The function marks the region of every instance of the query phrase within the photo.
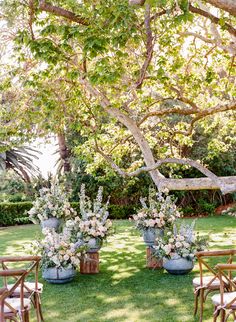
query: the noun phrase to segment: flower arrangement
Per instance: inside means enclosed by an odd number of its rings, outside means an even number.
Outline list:
[[[196,251],[204,250],[207,246],[207,238],[198,236],[194,231],[195,221],[190,225],[182,223],[179,230],[176,225],[173,226],[173,230],[166,232],[162,238],[158,238],[156,245],[153,246],[154,250],[154,256],[161,258],[174,259],[182,257],[187,259],[192,260]]]
[[[82,240],[87,241],[91,238],[97,238],[101,240],[107,237],[111,230],[112,222],[108,218],[109,214],[108,210],[109,198],[105,205],[102,204],[103,188],[99,187],[96,199],[92,202],[85,194],[85,185],[82,183],[80,193],[80,209],[81,219],[77,221],[78,223],[79,231],[77,237],[81,238]]]
[[[160,192],[156,193],[155,189],[150,188],[149,191],[148,203],[146,202],[146,198],[141,198],[140,200],[142,207],[137,214],[133,215],[131,219],[135,221],[135,227],[141,231],[146,230],[150,228],[160,228],[171,227],[176,219],[181,216],[174,201],[171,196],[169,196],[167,191]]]
[[[33,206],[28,212],[30,220],[34,223],[37,224],[43,221],[53,217],[58,218],[68,218],[76,216],[76,211],[71,207],[66,194],[63,190],[59,185],[55,184],[50,188],[42,188],[39,192],[39,197],[34,201]]]
[[[75,243],[71,242],[71,236],[68,230],[64,230],[60,233],[58,233],[53,229],[43,228],[44,239],[40,241],[36,241],[32,246],[34,253],[36,252],[42,256],[42,265],[43,269],[55,267],[58,268],[74,268],[78,267],[80,263],[80,259],[87,247],[82,247],[78,248]]]

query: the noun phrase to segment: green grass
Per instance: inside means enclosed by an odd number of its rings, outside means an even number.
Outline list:
[[[161,270],[152,271],[145,267],[145,247],[139,234],[132,228],[132,224],[127,221],[116,221],[114,225],[116,229],[115,235],[110,237],[107,244],[103,247],[100,253],[100,273],[96,275],[78,275],[72,283],[63,285],[50,285],[44,281],[44,290],[42,298],[43,308],[46,322],[101,322],[133,322],[146,321],[150,322],[193,321],[193,291],[191,282],[193,277],[198,275],[197,264],[190,274],[182,276],[173,276]],[[201,218],[197,220],[197,228],[202,234],[211,234],[211,241],[210,245],[211,249],[234,248],[236,240],[236,221],[233,217],[221,216],[217,217]],[[39,227],[30,225],[0,229],[0,255],[15,255],[24,254],[24,247],[39,234]],[[212,321],[213,308],[209,297],[206,303],[206,309],[204,315],[204,322]],[[32,321],[36,321],[33,316]]]

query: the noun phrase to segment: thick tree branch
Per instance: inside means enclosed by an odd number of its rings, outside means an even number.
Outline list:
[[[207,0],[205,1],[216,7],[228,12],[229,13],[235,16],[236,16],[236,1],[234,0]]]
[[[33,23],[35,18],[34,15],[35,13],[34,2],[35,1],[31,0],[29,2],[29,27],[31,35],[32,40],[35,40],[35,38],[33,30]]]
[[[146,32],[146,58],[141,69],[139,78],[136,83],[135,86],[137,88],[141,88],[149,65],[152,59],[153,53],[154,43],[151,28],[150,21],[151,23],[150,10],[150,6],[148,3],[146,6],[145,17],[145,21],[144,21]]]
[[[170,89],[176,93],[177,93],[178,96],[177,99],[189,105],[194,109],[195,109],[197,112],[199,108],[198,107],[195,103],[183,95],[183,93],[181,93],[181,91],[173,86],[172,85]]]
[[[208,12],[205,11],[199,8],[197,8],[189,4],[189,11],[190,11],[194,13],[198,14],[205,17],[209,19],[215,24],[217,24],[221,26],[221,22],[220,18],[217,17]],[[236,37],[236,29],[231,25],[226,22],[225,21],[224,27],[229,33]]]
[[[97,99],[98,99],[101,105],[107,113],[111,116],[115,118],[120,122],[127,127],[127,129],[131,132],[141,151],[143,155],[146,164],[149,166],[153,165],[155,163],[153,155],[149,145],[135,121],[120,110],[116,108],[112,108],[111,104],[107,97],[90,84],[86,79],[81,79],[80,81],[82,85],[86,88],[89,93],[93,95]],[[156,185],[158,185],[159,179],[164,176],[157,170],[149,172],[152,178]]]
[[[236,16],[236,4],[235,0],[206,0],[206,2],[212,5],[229,13],[235,16]],[[142,6],[147,1],[145,0],[129,0],[129,4],[132,5],[138,5]]]
[[[174,114],[185,115],[189,115],[196,114],[198,110],[194,109],[187,109],[173,108],[169,108],[167,109],[166,109],[155,111],[150,112],[145,115],[138,123],[139,126],[143,123],[149,118],[151,117],[158,116],[160,117],[166,115]]]
[[[153,15],[150,17],[150,21],[155,21],[155,20],[163,15],[165,15],[167,12],[168,11],[164,9],[164,10],[157,12]],[[142,22],[141,24],[140,22],[140,26],[143,26],[145,22]]]
[[[188,190],[211,189],[220,189],[223,194],[230,193],[236,191],[236,177],[227,177],[227,181],[225,178],[218,177],[213,173],[199,163],[193,160],[188,159],[184,159],[170,158],[159,160],[152,166],[146,167],[142,167],[132,172],[127,172],[123,170],[113,161],[111,157],[107,155],[96,145],[96,151],[103,156],[103,157],[111,166],[118,174],[124,177],[131,177],[136,176],[144,172],[147,172],[155,170],[163,164],[173,163],[174,164],[189,165],[197,169],[208,178],[186,179],[172,179],[160,178],[158,186],[159,189],[167,188],[170,190]]]
[[[53,14],[57,16],[63,17],[69,20],[86,26],[90,24],[89,23],[85,18],[81,17],[70,11],[63,9],[63,8],[52,5],[44,0],[40,0],[39,3],[39,9]]]
[[[145,139],[137,125],[132,119],[117,108],[112,108],[110,102],[105,95],[100,92],[95,88],[85,79],[81,79],[80,81],[93,96],[100,101],[100,103],[103,107],[111,116],[116,118],[120,122],[127,127],[127,128],[132,134],[135,140],[139,146],[143,154],[144,159],[147,166],[143,167],[132,172],[128,173],[124,171],[115,164],[110,156],[105,154],[96,144],[96,150],[107,160],[114,170],[124,177],[128,177],[135,176],[143,172],[150,172],[150,174],[157,187],[163,186],[163,181],[164,179],[160,172],[156,170],[163,164],[172,163],[185,165],[189,165],[197,169],[206,176],[210,179],[213,186],[219,188],[224,194],[232,191],[236,191],[236,183],[233,182],[230,186],[225,184],[214,174],[199,163],[193,160],[185,159],[170,158],[159,160],[155,163],[153,155],[147,141]],[[219,112],[221,112],[232,109],[236,109],[236,101],[234,101],[229,104],[225,105],[218,105],[212,108],[203,111],[195,110],[198,114],[195,119]],[[203,187],[199,189],[207,189]]]
[[[177,131],[174,133],[174,137],[177,134],[181,134],[187,136],[191,135],[194,127],[194,124],[201,119],[206,117],[207,116],[231,110],[236,110],[236,102],[235,100],[225,105],[218,105],[214,107],[204,110],[197,114],[192,120],[189,127],[188,131]]]
[[[203,178],[198,178],[190,179],[192,178],[178,179],[162,179],[161,184],[161,188],[159,189],[166,188],[169,190],[183,190],[181,191],[190,190],[218,190],[219,186],[213,182],[210,178],[205,177]],[[224,186],[224,190],[223,194],[232,193],[236,191],[236,176],[232,176],[228,177],[218,177],[218,179],[222,186]]]
[[[224,52],[228,52],[230,54],[234,56],[236,55],[236,45],[232,42],[228,45],[224,45],[221,39],[214,39],[205,37],[200,34],[199,34],[192,32],[183,32],[178,35],[186,37],[191,36],[195,38],[193,39],[197,38],[201,40],[206,43],[212,44],[215,45],[211,48],[210,53],[214,48],[218,47],[221,48]]]

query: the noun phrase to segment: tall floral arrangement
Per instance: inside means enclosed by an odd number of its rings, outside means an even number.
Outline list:
[[[181,257],[187,259],[192,260],[196,251],[204,250],[207,246],[207,237],[200,237],[198,233],[196,234],[194,230],[195,224],[194,220],[191,225],[189,225],[182,223],[179,228],[175,225],[173,226],[173,230],[165,232],[164,236],[162,238],[158,238],[157,244],[153,246],[154,250],[154,254],[159,258],[176,259]]]
[[[63,189],[57,183],[50,188],[42,188],[39,192],[39,196],[33,203],[33,207],[29,210],[28,214],[31,221],[36,224],[53,217],[58,218],[68,218],[76,216],[76,212],[70,205],[67,195]]]
[[[108,220],[109,212],[108,213],[109,198],[105,204],[102,203],[103,195],[103,187],[99,187],[96,199],[92,201],[86,196],[85,189],[85,185],[82,183],[79,198],[80,196],[80,209],[81,219],[78,223],[79,228],[79,232],[78,237],[86,241],[87,241],[91,238],[97,238],[101,240],[107,237],[107,236],[111,231],[112,222],[109,218]]]
[[[148,198],[141,198],[140,200],[142,207],[138,212],[138,213],[132,216],[131,220],[134,220],[136,228],[142,231],[146,230],[150,228],[160,228],[162,229],[166,227],[171,227],[176,219],[180,217],[180,213],[177,208],[175,202],[171,196],[169,196],[167,191],[160,192],[156,192],[155,189],[149,188],[149,194]]]
[[[54,267],[59,268],[75,268],[79,266],[81,257],[85,251],[86,247],[82,247],[78,248],[76,244],[71,241],[71,235],[68,230],[64,230],[60,233],[58,233],[53,229],[44,228],[43,230],[44,238],[40,241],[35,241],[32,246],[33,251],[40,254],[42,257],[42,265],[43,269],[48,268]]]

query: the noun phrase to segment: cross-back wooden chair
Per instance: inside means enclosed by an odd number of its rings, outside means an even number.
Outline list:
[[[26,277],[33,274],[34,276],[34,281],[28,281],[26,278],[23,285],[24,289],[24,296],[32,301],[33,305],[35,309],[38,322],[44,321],[42,312],[40,295],[43,290],[43,284],[38,282],[38,278],[39,266],[41,258],[40,256],[20,256],[22,257],[14,256],[10,256],[8,257],[0,257],[0,263],[3,270],[8,270],[10,264],[16,265],[23,264],[29,264],[25,268],[27,272]],[[12,297],[17,298],[20,296],[20,287],[17,287],[11,295]],[[7,278],[4,281],[4,287],[9,289],[13,286],[7,283]]]
[[[6,320],[15,321],[29,322],[30,299],[25,298],[24,293],[24,281],[26,274],[27,276],[27,271],[23,269],[16,270],[6,270],[0,271],[0,275],[5,281],[9,278],[16,278],[15,283],[9,288],[4,287],[0,289],[0,322],[5,322]],[[10,297],[18,287],[20,290],[20,294],[18,298]]]
[[[194,317],[197,313],[198,309],[198,303],[200,300],[200,308],[199,321],[202,322],[203,320],[204,303],[208,294],[212,292],[220,289],[220,282],[218,272],[215,268],[215,265],[211,265],[208,261],[209,258],[217,258],[218,263],[224,261],[224,263],[231,264],[235,255],[236,255],[236,250],[220,250],[218,251],[205,251],[197,252],[195,255],[198,261],[199,266],[200,276],[193,279],[194,293],[195,300],[194,311]],[[228,289],[229,285],[227,279],[224,282],[224,289]]]
[[[232,278],[232,271],[236,271],[236,264],[218,264],[217,263],[216,268],[218,271],[218,275],[220,282],[220,293],[212,296],[212,301],[214,305],[215,310],[214,308],[213,321],[216,322],[219,315],[221,316],[220,321],[223,322],[227,321],[230,315],[233,314],[234,318],[234,322],[236,319],[236,280]],[[229,287],[228,291],[226,291],[224,287],[225,282],[226,280]]]

